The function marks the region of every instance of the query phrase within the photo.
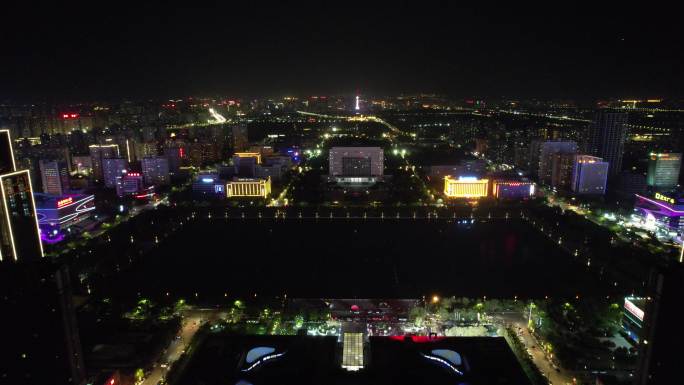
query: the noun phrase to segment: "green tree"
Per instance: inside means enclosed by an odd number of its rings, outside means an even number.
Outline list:
[[[413,307],[409,312],[409,320],[413,323],[418,327],[422,327],[427,314],[426,315],[426,310],[422,307]]]

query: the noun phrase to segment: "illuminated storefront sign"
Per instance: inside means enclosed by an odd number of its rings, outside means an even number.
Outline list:
[[[69,198],[62,199],[58,201],[57,202],[57,207],[60,208],[70,204],[73,203],[73,197],[67,197]]]
[[[644,316],[644,311],[638,307],[632,302],[629,299],[625,298],[624,306],[627,311],[631,314],[635,316],[638,320],[643,322]]]
[[[671,204],[675,204],[676,203],[675,199],[662,194],[656,192],[654,198],[657,200],[663,201]]]

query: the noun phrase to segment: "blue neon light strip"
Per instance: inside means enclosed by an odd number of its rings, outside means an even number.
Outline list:
[[[283,353],[276,353],[262,357],[262,358],[255,362],[249,367],[245,369],[242,369],[243,372],[247,372],[250,371],[259,365],[267,361],[283,356],[286,352],[281,352]]]
[[[462,376],[464,374],[460,371],[456,367],[446,360],[439,357],[423,354],[425,353],[420,353],[422,356],[426,358],[437,362],[440,363],[453,371],[457,374]]]

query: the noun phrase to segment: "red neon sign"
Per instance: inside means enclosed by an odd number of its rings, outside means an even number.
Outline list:
[[[408,336],[412,342],[417,343],[426,343],[438,341],[444,338],[439,336],[431,336],[411,335],[401,335],[397,336],[390,336],[389,338],[396,341],[405,342]]]
[[[73,198],[71,197],[67,197],[69,198],[62,199],[58,201],[57,202],[57,207],[60,208],[70,204],[73,202]]]

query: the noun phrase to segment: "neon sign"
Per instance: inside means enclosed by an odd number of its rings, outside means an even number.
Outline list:
[[[70,204],[73,202],[73,198],[71,197],[67,197],[69,198],[62,199],[58,201],[57,202],[57,208],[61,208]]]
[[[643,321],[644,317],[644,311],[639,308],[633,303],[628,299],[626,297],[624,304],[625,309],[630,313],[636,317],[639,321]]]
[[[656,192],[654,198],[657,200],[664,201],[671,204],[675,204],[675,199],[662,194]]]

